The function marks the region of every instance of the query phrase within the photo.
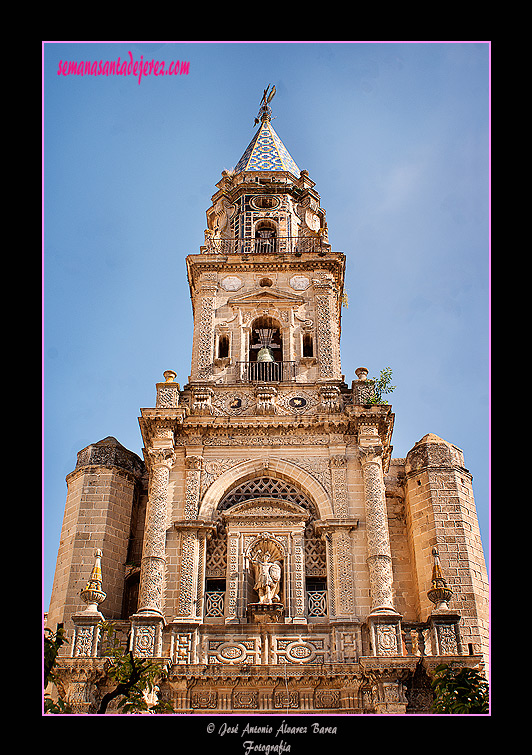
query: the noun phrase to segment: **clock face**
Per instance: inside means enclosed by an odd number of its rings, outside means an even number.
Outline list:
[[[224,290],[229,291],[235,291],[241,288],[243,284],[242,280],[236,276],[227,276],[221,281],[221,285]]]

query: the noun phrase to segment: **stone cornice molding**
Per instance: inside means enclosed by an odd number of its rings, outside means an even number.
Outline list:
[[[122,476],[130,480],[135,483],[141,480],[146,470],[128,470],[118,466],[114,467],[106,465],[95,465],[91,464],[86,466],[80,466],[68,474],[65,478],[67,485],[75,481],[77,478],[87,474],[108,474],[110,471],[119,476]]]
[[[171,529],[178,531],[194,532],[207,534],[209,536],[214,533],[216,529],[216,525],[203,519],[181,519],[172,521]]]
[[[195,288],[195,283],[202,272],[223,271],[224,275],[233,273],[238,274],[249,272],[284,272],[288,271],[307,272],[313,277],[314,271],[318,269],[329,272],[334,278],[334,282],[337,287],[342,284],[345,268],[346,257],[343,252],[327,251],[326,255],[318,258],[314,252],[302,252],[301,257],[296,257],[290,253],[274,259],[272,255],[264,255],[256,254],[248,255],[237,253],[228,255],[215,253],[192,255],[187,256],[186,261],[189,283],[193,292]]]
[[[359,524],[359,518],[329,518],[322,520],[316,520],[314,523],[314,527],[322,537],[334,531],[347,529],[350,532],[358,528]]]

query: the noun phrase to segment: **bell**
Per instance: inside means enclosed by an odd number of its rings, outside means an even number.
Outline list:
[[[274,362],[275,360],[271,349],[267,347],[262,347],[259,351],[257,355],[257,362]]]

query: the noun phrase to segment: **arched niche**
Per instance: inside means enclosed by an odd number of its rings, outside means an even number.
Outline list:
[[[305,495],[314,508],[316,518],[325,519],[334,517],[331,500],[325,488],[311,475],[305,470],[290,461],[283,459],[269,459],[266,464],[263,459],[252,459],[238,464],[221,474],[210,486],[205,493],[200,504],[199,518],[208,522],[212,522],[216,519],[218,506],[229,492],[239,484],[251,479],[256,476],[265,475],[284,480],[291,484]]]

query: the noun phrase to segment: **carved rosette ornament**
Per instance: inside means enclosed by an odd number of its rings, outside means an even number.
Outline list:
[[[150,491],[146,515],[146,519],[141,570],[138,613],[162,615],[162,603],[166,564],[166,555],[165,551],[166,539],[168,484],[170,470],[176,457],[173,449],[148,449],[148,457],[150,472]]]

